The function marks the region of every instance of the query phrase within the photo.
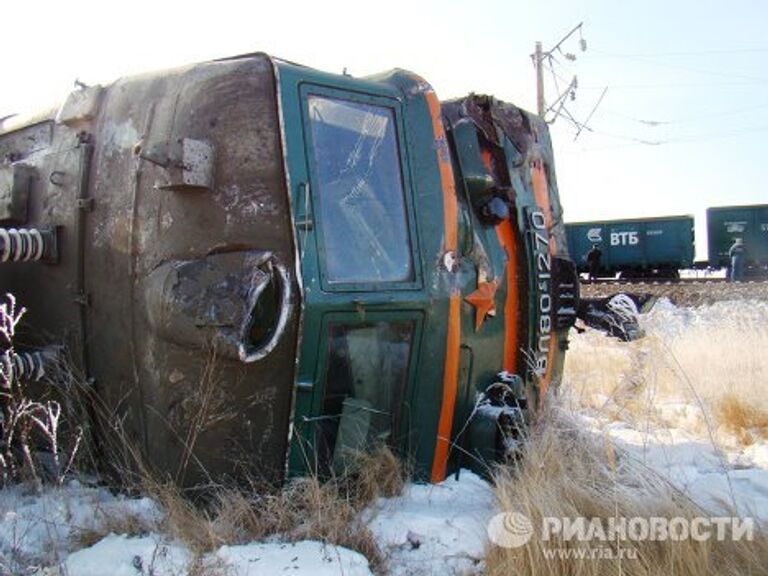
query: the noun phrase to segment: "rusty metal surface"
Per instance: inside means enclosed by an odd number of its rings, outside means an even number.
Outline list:
[[[0,288],[13,292],[30,311],[27,325],[46,328],[24,334],[25,344],[40,345],[47,341],[66,342],[83,364],[108,406],[126,418],[129,429],[154,465],[185,485],[246,472],[274,480],[282,475],[287,442],[297,322],[293,308],[281,307],[282,337],[271,344],[270,353],[248,364],[240,360],[255,351],[248,348],[248,329],[258,319],[250,316],[266,277],[283,271],[288,295],[295,290],[295,268],[280,143],[274,74],[269,57],[257,55],[246,59],[206,63],[118,81],[101,89],[70,97],[59,112],[60,125],[45,121],[0,134],[0,163],[23,162],[37,170],[38,177],[31,191],[26,227],[61,226],[60,266],[24,263],[0,271]],[[182,293],[193,302],[197,320],[168,326],[157,320],[158,309],[173,315],[187,310],[177,297]],[[218,312],[208,309],[222,293],[216,282],[243,282],[247,289],[236,291]],[[157,292],[155,279],[171,268],[182,285]],[[145,157],[158,149],[168,151],[169,164],[153,162]],[[258,254],[270,257],[267,267]],[[206,279],[190,280],[201,273]]]
[[[23,126],[16,130],[11,131],[4,134],[0,131],[2,138],[0,138],[0,161],[8,164],[25,158],[36,152],[50,148],[52,144],[54,123],[50,121],[42,122]]]
[[[0,165],[0,221],[4,223],[25,223],[27,219],[27,209],[30,190],[37,172],[30,166],[18,162],[12,165]]]

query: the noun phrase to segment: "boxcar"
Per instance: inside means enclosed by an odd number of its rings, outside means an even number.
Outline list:
[[[742,238],[746,248],[747,274],[765,274],[768,267],[768,204],[758,205],[719,207],[707,208],[708,259],[710,267],[723,267],[728,266],[729,262],[728,252],[736,238]]]
[[[694,259],[694,216],[684,215],[637,219],[609,220],[572,223],[566,226],[570,250],[580,272],[588,271],[587,255],[594,244],[602,251],[599,276],[612,276],[618,273],[623,277],[661,277],[674,278],[679,277],[679,270],[692,267]]]

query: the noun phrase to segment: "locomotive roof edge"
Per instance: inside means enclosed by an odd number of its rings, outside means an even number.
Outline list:
[[[287,65],[327,75],[337,76],[337,73],[329,72],[261,51],[257,51],[235,55],[196,61],[197,62],[174,65],[117,76],[103,83],[95,83],[91,85],[79,84],[80,88],[95,88],[107,90],[126,80],[150,80],[193,69],[197,67],[211,64],[233,62],[258,58],[266,59],[272,66],[279,65]],[[8,111],[0,111],[0,137],[46,122],[57,122],[57,117],[70,94],[77,91],[76,87],[58,99],[50,102],[37,109],[20,113],[15,113]],[[360,81],[375,83],[377,79],[395,72],[410,72],[404,69],[396,67],[378,73],[362,76],[349,76]]]

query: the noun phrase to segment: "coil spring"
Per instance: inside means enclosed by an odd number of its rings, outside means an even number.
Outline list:
[[[38,381],[45,375],[46,355],[41,351],[30,352],[16,353],[5,360],[5,364],[3,371],[6,376],[10,374],[13,379]]]
[[[7,262],[36,261],[41,259],[45,253],[46,245],[46,238],[42,232],[36,228],[24,229],[10,229],[0,228],[0,262]]]

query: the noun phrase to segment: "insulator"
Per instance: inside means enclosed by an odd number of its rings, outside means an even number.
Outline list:
[[[0,228],[0,262],[8,262],[37,261],[41,259],[46,252],[47,245],[54,239],[50,231],[44,231],[34,228],[25,229],[5,228]]]
[[[45,354],[41,351],[15,353],[11,358],[13,374],[14,378],[22,380],[31,380],[36,381],[41,379],[45,374],[45,366],[47,358]]]

